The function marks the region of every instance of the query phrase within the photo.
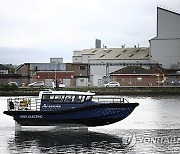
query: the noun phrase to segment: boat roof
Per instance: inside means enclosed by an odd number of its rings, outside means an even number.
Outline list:
[[[62,95],[83,95],[92,96],[96,94],[94,93],[92,93],[88,91],[89,92],[85,92],[71,91],[40,91],[39,96],[40,97],[44,94],[54,94],[59,95],[57,94]]]

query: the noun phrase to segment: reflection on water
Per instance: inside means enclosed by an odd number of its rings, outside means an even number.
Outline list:
[[[56,129],[49,131],[25,131],[17,132],[14,137],[11,137],[8,142],[8,148],[11,153],[109,153],[149,153],[168,153],[166,154],[175,153],[180,153],[180,130],[163,129],[159,130],[147,130],[143,129],[139,130],[140,129],[132,130],[115,130],[111,133],[105,130],[101,130],[101,132],[83,131],[79,131],[77,130],[73,131],[67,130],[69,131],[61,131]]]
[[[82,132],[77,130],[75,131],[57,131],[57,129],[54,131],[25,131],[17,132],[14,138],[11,138],[8,143],[8,147],[10,151],[18,153],[72,153],[85,153],[89,152],[94,153],[105,152],[107,153],[124,151],[126,149],[125,145],[123,145],[121,136],[119,137],[112,135],[102,133],[87,131],[82,131]]]

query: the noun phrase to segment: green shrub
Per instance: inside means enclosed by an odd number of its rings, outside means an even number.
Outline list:
[[[18,90],[18,86],[14,85],[4,84],[0,86],[0,90],[5,91],[14,91]]]

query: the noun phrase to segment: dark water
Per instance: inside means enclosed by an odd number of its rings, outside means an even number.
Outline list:
[[[138,153],[168,153],[180,153],[180,96],[162,96],[160,97],[128,97],[126,98],[132,102],[139,102],[140,104],[129,117],[124,120],[114,124],[106,126],[100,127],[89,128],[88,131],[84,129],[63,129],[59,127],[23,127],[22,131],[14,131],[14,122],[12,118],[2,114],[3,110],[6,110],[6,98],[1,96],[0,101],[1,106],[0,111],[0,153],[8,153],[12,154],[31,153],[87,153],[126,153],[131,154]]]

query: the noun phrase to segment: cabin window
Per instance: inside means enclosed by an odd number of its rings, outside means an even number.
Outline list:
[[[62,99],[62,95],[55,95],[54,99],[58,100]]]
[[[45,100],[50,100],[50,95],[42,95],[42,99]]]
[[[86,96],[81,96],[81,102],[84,102],[86,98]]]
[[[92,96],[87,96],[86,99],[86,101],[91,101],[92,100]]]
[[[78,103],[78,102],[80,103],[86,101],[90,101],[92,100],[92,96],[80,95],[59,95],[53,94],[55,95],[51,94],[46,95],[48,94],[44,95],[42,95],[42,100],[49,101],[51,101],[51,103],[69,103],[67,102],[71,103],[75,102],[73,103]]]
[[[50,100],[53,100],[54,99],[54,95],[50,95]]]
[[[80,102],[81,100],[79,96],[80,95],[75,95],[73,101],[76,102]]]

